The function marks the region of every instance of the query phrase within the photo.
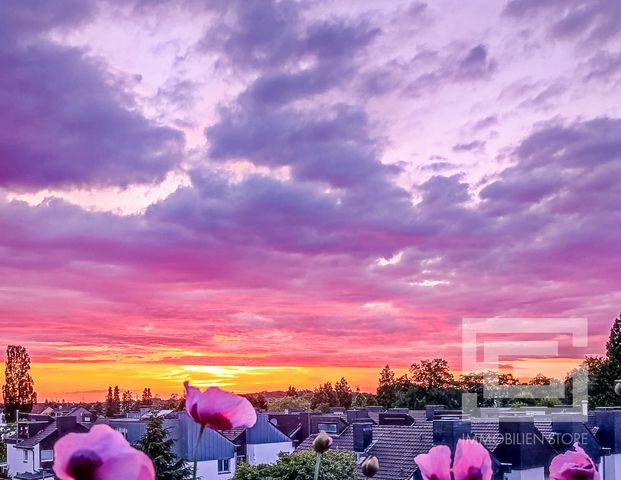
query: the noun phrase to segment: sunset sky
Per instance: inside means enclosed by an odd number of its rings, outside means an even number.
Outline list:
[[[463,317],[585,317],[589,323],[588,347],[573,347],[569,336],[559,331],[559,359],[512,358],[518,375],[562,374],[587,354],[602,353],[612,321],[621,309],[621,5],[617,0],[405,1],[137,0],[2,0],[0,10],[0,345],[23,344],[31,354],[38,398],[102,399],[108,384],[138,391],[149,385],[156,394],[180,393],[183,380],[245,392],[311,386],[346,375],[352,385],[374,391],[380,368],[387,362],[400,373],[420,358],[443,357],[460,371]]]

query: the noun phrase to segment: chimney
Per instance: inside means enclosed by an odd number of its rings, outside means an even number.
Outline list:
[[[501,436],[509,438],[506,443],[517,445],[524,445],[528,444],[528,437],[534,430],[534,416],[520,416],[516,415],[514,416],[509,416],[499,417],[499,431]]]
[[[353,433],[353,447],[355,452],[364,452],[372,442],[373,434],[372,427],[372,423],[355,423],[352,425]]]
[[[428,405],[425,407],[426,413],[426,420],[430,421],[434,419],[435,416],[437,411],[445,409],[445,405]]]
[[[299,414],[299,418],[301,427],[301,438],[305,439],[309,437],[311,433],[311,414],[307,412],[303,412]]]
[[[462,419],[466,417],[462,410],[455,410],[441,409],[435,411],[433,420],[434,419],[450,418],[457,419]]]
[[[349,409],[346,414],[348,423],[353,423],[362,422],[364,423],[369,421],[368,411],[363,410]]]
[[[74,416],[60,416],[56,418],[56,425],[58,432],[58,436],[60,437],[75,430],[77,422],[77,418]]]
[[[390,425],[405,426],[409,426],[415,423],[415,421],[408,413],[404,413],[389,411],[384,413],[380,413],[378,418],[379,422],[379,425]]]
[[[609,448],[612,454],[617,454],[621,453],[621,410],[617,409],[603,408],[597,408],[595,411],[595,419],[594,423],[598,428],[597,437],[602,445],[602,447]]]
[[[471,421],[457,418],[443,418],[433,420],[433,443],[436,445],[448,445],[453,451],[459,439],[463,439],[470,438],[471,432]]]

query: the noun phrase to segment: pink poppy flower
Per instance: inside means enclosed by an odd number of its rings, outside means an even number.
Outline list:
[[[451,452],[449,447],[444,445],[432,447],[427,454],[420,454],[415,457],[415,462],[418,466],[424,480],[451,480]]]
[[[574,446],[575,451],[568,451],[563,454],[557,455],[552,461],[550,467],[550,476],[551,480],[599,480],[599,474],[596,469],[595,465],[593,461],[580,446],[577,442]]]
[[[210,387],[206,391],[202,392],[197,388],[191,386],[185,381],[186,397],[185,407],[187,412],[194,420],[202,426],[217,430],[226,430],[238,427],[252,427],[256,423],[257,417],[255,409],[247,399],[229,392],[224,391],[216,387]]]
[[[466,440],[460,439],[457,443],[453,465],[453,477],[451,477],[451,452],[449,447],[442,445],[434,447],[426,454],[422,454],[415,457],[415,461],[421,471],[424,480],[466,480],[491,480],[492,474],[492,467],[491,458],[488,451],[479,443],[473,440]]]
[[[53,469],[56,475],[62,480],[116,480],[120,479],[129,480],[155,480],[155,471],[151,461],[147,455],[133,448],[120,433],[114,430],[107,425],[96,425],[87,433],[70,433],[59,439],[54,446],[54,462]]]
[[[473,440],[466,440],[460,439],[457,444],[455,454],[453,465],[453,472],[455,480],[491,480],[493,472],[491,458],[489,452],[479,443]]]

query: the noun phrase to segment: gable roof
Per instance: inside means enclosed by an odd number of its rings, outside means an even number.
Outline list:
[[[554,432],[552,428],[552,421],[550,417],[545,417],[535,417],[534,420],[535,427],[549,443],[554,441]]]
[[[240,441],[241,439],[242,434],[244,433],[246,429],[244,428],[233,428],[235,429],[223,430],[218,431],[218,432],[230,441],[237,444],[237,441]]]
[[[330,434],[331,439],[332,437],[333,442],[330,449],[337,450],[344,450],[353,451],[353,429],[350,425],[338,435],[334,435]],[[313,434],[308,437],[298,446],[296,450],[309,450],[313,449],[313,444],[315,437],[316,439],[317,434]]]
[[[287,413],[281,413],[267,413],[270,422],[280,431],[284,434],[291,438],[295,436],[301,428],[300,418],[299,414]]]
[[[245,430],[246,436],[246,444],[257,444],[276,443],[291,442],[291,439],[270,422],[268,416],[264,414],[258,414],[256,422],[254,426]]]
[[[57,432],[57,427],[55,422],[53,422],[34,435],[21,441],[15,445],[18,448],[32,448],[48,437]]]
[[[480,443],[493,453],[498,446],[502,441],[499,429],[499,418],[473,418],[471,421],[471,432],[473,437]]]
[[[35,403],[32,407],[31,411],[28,413],[35,414],[40,414],[49,407],[48,406],[48,405],[44,403]]]
[[[396,426],[382,425],[373,427],[373,441],[367,450],[367,454],[375,456],[379,459],[380,469],[373,479],[380,480],[408,480],[418,468],[413,459],[420,454],[426,453],[433,447],[433,425],[429,422],[422,422],[418,425],[406,426]],[[357,465],[357,476],[361,479],[365,478]]]
[[[433,445],[433,426],[431,422],[421,422],[410,426],[394,425],[374,425],[372,442],[366,451],[367,454],[376,456],[380,463],[380,469],[373,479],[380,480],[408,480],[417,469],[414,459],[418,454],[427,453]],[[353,426],[349,426],[339,435],[330,435],[333,440],[331,450],[341,450],[354,451]],[[301,443],[297,450],[311,450],[316,434],[310,436]],[[364,478],[360,471],[360,465],[357,465],[357,478]]]
[[[58,433],[57,422],[52,422],[34,435],[21,441],[14,446],[17,448],[32,448],[51,436]],[[86,432],[90,429],[87,426],[80,423],[76,423],[74,431],[79,432],[79,431]]]

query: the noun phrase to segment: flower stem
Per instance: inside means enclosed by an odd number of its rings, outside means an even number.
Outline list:
[[[197,461],[198,454],[198,450],[200,442],[201,439],[205,428],[205,426],[201,426],[200,431],[199,431],[196,444],[194,448],[194,453],[193,458],[194,456],[193,471],[193,480],[197,480],[197,467],[198,459]]]
[[[322,454],[318,453],[316,455],[315,471],[314,476],[314,480],[318,480],[319,476],[320,466],[322,458]]]

